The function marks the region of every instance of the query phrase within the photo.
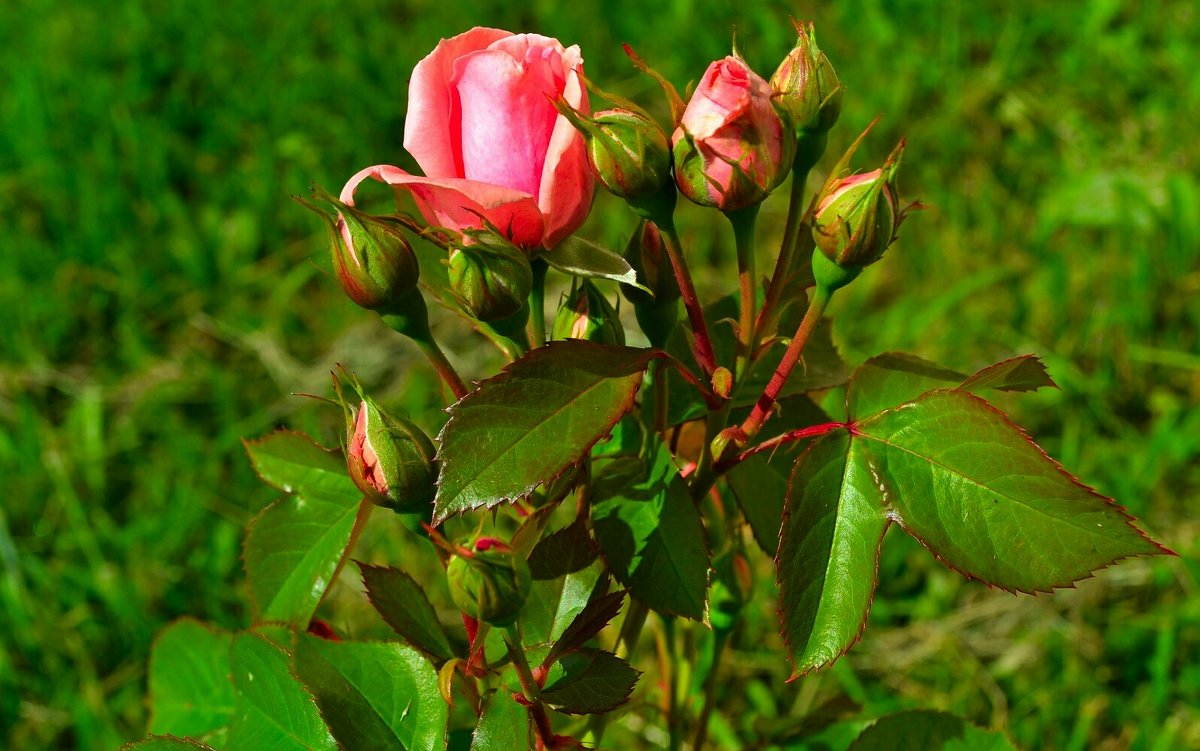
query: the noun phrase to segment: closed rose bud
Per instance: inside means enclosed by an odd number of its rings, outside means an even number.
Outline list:
[[[855,275],[863,268],[878,260],[895,239],[897,230],[905,215],[899,204],[895,181],[904,145],[902,140],[883,167],[867,173],[829,179],[819,195],[813,221],[813,236],[816,246],[814,254],[814,271],[818,282],[832,289],[847,283],[853,276],[839,282],[847,273]],[[819,252],[827,262],[832,262],[834,269],[816,259]]]
[[[806,24],[794,23],[799,37],[795,46],[778,67],[770,82],[778,106],[787,112],[797,133],[825,133],[834,125],[840,114],[843,89],[830,62],[816,44],[812,22]]]
[[[564,102],[559,102],[559,109],[583,134],[587,144],[589,164],[596,179],[611,192],[619,197],[630,200],[641,198],[658,192],[671,178],[670,144],[663,129],[645,113],[622,108],[608,109],[588,117],[569,108]]]
[[[435,492],[436,470],[433,462],[435,450],[429,438],[416,425],[384,413],[370,398],[364,398],[352,417],[347,444],[347,464],[351,478],[368,499],[374,503],[400,512],[420,511],[430,508]]]
[[[449,255],[449,281],[451,289],[468,314],[481,321],[493,322],[510,317],[518,312],[527,299],[533,283],[532,267],[526,254],[500,237],[487,231],[481,231],[470,235],[476,242],[455,247]]]
[[[652,222],[641,220],[626,246],[623,256],[635,271],[638,283],[649,289],[651,293],[629,285],[621,285],[621,292],[632,304],[643,304],[652,301],[662,304],[672,303],[680,298],[680,291],[659,230]]]
[[[531,571],[525,559],[514,552],[508,544],[492,538],[478,538],[470,549],[451,559],[447,567],[447,575],[451,597],[456,606],[465,614],[498,627],[511,625],[518,617],[530,592],[532,581]]]
[[[772,101],[772,92],[768,83],[739,58],[731,56],[711,64],[696,89],[672,138],[676,182],[681,193],[695,203],[729,212],[757,204],[785,179],[792,166],[795,142],[787,125]]]
[[[361,307],[386,313],[416,287],[419,276],[419,267],[415,256],[398,223],[389,218],[369,215],[329,195],[319,192],[314,197],[333,207],[332,212],[300,199],[301,204],[323,216],[330,229],[331,254],[337,280],[348,297]]]
[[[591,281],[584,279],[573,285],[571,292],[565,299],[557,312],[551,334],[554,339],[581,339],[599,343],[623,345],[625,341],[624,330],[615,308]]]

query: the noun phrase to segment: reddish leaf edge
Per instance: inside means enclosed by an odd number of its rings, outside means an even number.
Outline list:
[[[554,710],[563,714],[574,716],[582,716],[590,714],[603,714],[614,710],[628,703],[643,673],[632,666],[628,661],[621,658],[612,652],[594,647],[582,647],[572,652],[577,654],[588,653],[603,653],[613,657],[623,663],[633,671],[634,679],[623,697],[610,705],[606,705],[601,708],[585,712],[572,711],[547,700],[547,702]],[[546,691],[552,691],[552,687],[548,687]]]
[[[905,405],[915,404],[936,394],[955,394],[980,403],[983,407],[996,415],[1009,427],[1013,429],[1063,476],[1074,485],[1113,509],[1121,516],[1123,522],[1141,538],[1155,548],[1154,552],[1140,552],[1118,557],[1080,577],[1063,583],[1054,583],[1045,588],[1026,589],[1015,587],[1008,587],[958,569],[933,550],[927,542],[908,528],[898,510],[888,503],[889,518],[933,555],[942,565],[972,581],[977,581],[992,589],[998,589],[1015,595],[1019,593],[1035,596],[1039,594],[1051,594],[1058,589],[1074,589],[1077,582],[1093,578],[1096,572],[1104,570],[1126,559],[1158,555],[1179,556],[1176,552],[1156,541],[1134,524],[1137,520],[1125,507],[1086,484],[1067,470],[1032,438],[1025,429],[1015,423],[1002,411],[983,398],[958,388],[932,390],[909,402],[880,412],[866,419],[851,423],[847,426],[853,436],[883,443],[877,439],[857,433],[856,426]]]
[[[337,455],[343,452],[343,448],[326,448],[305,432],[286,428],[279,428],[259,438],[242,438],[241,441],[255,475],[265,484],[287,494],[293,494],[295,490],[278,486],[264,478],[258,470],[251,451],[252,446],[265,444],[274,437],[281,435],[291,435],[304,439],[321,451],[331,455]]]
[[[607,430],[583,447],[577,459],[567,463],[550,477],[534,484],[519,494],[509,497],[501,497],[477,506],[442,514],[437,513],[437,497],[435,493],[433,525],[440,526],[449,518],[480,510],[489,510],[506,503],[510,505],[529,496],[538,486],[551,484],[568,472],[578,468],[583,460],[587,458],[595,445],[612,437],[612,431],[624,416],[636,406],[636,399],[644,378],[636,382],[626,397],[626,405]],[[456,409],[464,405],[477,395],[482,387],[506,377],[514,366],[529,362],[532,356],[544,357],[546,352],[552,349],[586,344],[592,347],[608,347],[614,345],[597,345],[576,340],[560,340],[551,342],[504,366],[498,374],[484,380],[471,382],[474,388],[466,395],[443,410],[453,418]],[[621,346],[626,349],[644,352],[645,360],[641,368],[643,376],[651,361],[670,357],[664,350]],[[438,455],[435,460],[440,468],[436,482],[437,492],[441,490],[444,474],[441,470],[446,464],[440,456],[444,433],[450,425],[449,419],[442,427],[436,438],[438,445]]]
[[[803,667],[799,667],[784,621],[782,597],[782,587],[779,577],[780,564],[778,551],[782,544],[786,522],[791,513],[786,502],[780,523],[779,542],[774,559],[776,574],[776,584],[780,589],[776,611],[781,627],[780,632],[792,671],[785,682],[790,683],[797,679],[830,666],[850,651],[856,644],[860,642],[865,631],[877,589],[880,555],[883,542],[893,521],[892,517],[887,517],[879,538],[875,543],[874,560],[874,569],[868,602],[860,620],[855,636],[837,653],[829,659],[813,665]],[[789,474],[787,496],[791,498],[791,482],[795,472],[795,468],[813,449],[831,431],[812,441],[796,459],[793,472]],[[847,453],[852,442],[847,442]],[[849,425],[844,426],[849,432]]]
[[[360,578],[367,598],[373,609],[390,629],[400,637],[399,641],[387,641],[383,643],[400,643],[414,649],[422,654],[434,664],[441,664],[446,660],[409,641],[404,635],[399,633],[384,617],[375,602],[372,591],[367,580],[367,569],[380,570],[394,570],[411,581],[418,586],[424,596],[426,601],[436,613],[436,609],[415,578],[402,569],[389,565],[374,565],[356,559],[352,561],[359,568]],[[443,624],[439,621],[452,653],[455,651],[456,644]],[[467,655],[452,654],[449,659],[453,659]],[[462,640],[465,641],[465,633]]]

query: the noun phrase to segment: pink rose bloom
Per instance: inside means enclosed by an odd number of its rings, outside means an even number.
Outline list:
[[[442,42],[413,69],[403,144],[426,174],[422,178],[384,164],[361,170],[345,186],[340,199],[349,204],[359,183],[367,176],[411,193],[429,224],[459,230],[483,227],[482,216],[502,231],[515,244],[529,251],[553,247],[582,224],[590,208],[593,186],[583,137],[555,108],[551,100],[560,94],[573,109],[588,113],[587,95],[581,79],[582,61],[577,45],[565,49],[557,39],[479,27]]]
[[[709,66],[692,97],[672,138],[677,183],[682,193],[695,203],[730,211],[760,202],[784,179],[790,169],[794,143],[771,99],[771,86],[738,58],[730,56]]]

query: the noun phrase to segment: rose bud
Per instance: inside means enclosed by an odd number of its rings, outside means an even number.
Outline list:
[[[522,308],[532,287],[533,274],[530,262],[525,253],[495,234],[485,230],[470,232],[467,237],[475,239],[472,243],[459,245],[451,250],[448,263],[450,288],[468,314],[481,321],[493,322],[513,316]]]
[[[579,283],[572,285],[572,290],[558,310],[552,330],[553,339],[581,339],[599,343],[623,345],[625,341],[624,330],[617,312],[596,286],[590,280],[584,279]]]
[[[833,289],[848,283],[863,268],[877,261],[896,238],[896,232],[906,213],[899,205],[895,181],[904,146],[902,139],[883,167],[867,173],[829,179],[819,195],[813,221],[813,236],[816,246],[814,253],[814,272],[818,282]],[[839,275],[851,275],[839,283]]]
[[[447,575],[451,597],[456,606],[467,615],[499,627],[511,625],[519,615],[531,588],[532,578],[530,569],[525,559],[514,552],[508,544],[492,538],[483,537],[476,540],[472,548],[452,558],[447,567]]]
[[[679,299],[680,295],[678,284],[664,247],[662,236],[657,226],[647,220],[641,220],[626,246],[622,255],[634,270],[639,283],[652,292],[648,294],[645,290],[629,285],[621,285],[621,292],[634,305],[655,301],[659,303],[671,303]]]
[[[791,129],[773,103],[770,85],[737,57],[731,56],[710,65],[692,97],[672,138],[676,181],[681,193],[695,203],[729,212],[759,203],[785,179],[791,167],[795,144]]]
[[[330,229],[331,253],[338,282],[349,298],[361,307],[383,312],[400,301],[417,286],[419,267],[413,250],[401,232],[400,225],[390,218],[369,215],[318,190],[314,197],[332,206],[336,215],[307,201],[297,199],[301,204],[322,216]]]
[[[429,438],[415,425],[385,413],[368,397],[364,397],[348,427],[347,464],[351,478],[368,499],[374,503],[400,512],[419,511],[429,508],[435,493],[436,470],[433,462],[435,450]]]
[[[558,108],[584,136],[587,145],[589,164],[596,179],[613,194],[628,200],[634,200],[657,193],[671,177],[671,156],[670,145],[663,129],[645,112],[622,108],[604,110],[590,117],[574,111],[561,100]]]
[[[794,22],[798,36],[796,45],[780,64],[771,79],[771,88],[776,93],[775,102],[780,108],[787,112],[797,133],[825,133],[834,125],[840,114],[843,89],[833,68],[826,56],[817,46],[812,22],[805,24]]]

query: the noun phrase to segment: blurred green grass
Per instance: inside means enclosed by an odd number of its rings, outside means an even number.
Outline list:
[[[931,207],[905,225],[899,245],[836,300],[837,337],[851,363],[886,349],[907,350],[964,370],[1024,351],[1042,353],[1063,390],[1007,402],[1018,421],[1071,470],[1126,506],[1183,559],[1127,562],[1055,597],[1015,598],[961,581],[900,536],[890,537],[867,638],[833,671],[786,687],[761,652],[733,653],[747,711],[720,719],[712,737],[719,745],[747,717],[795,714],[840,691],[879,711],[916,704],[959,711],[983,724],[1004,723],[1023,748],[1173,749],[1200,743],[1200,596],[1195,502],[1200,492],[1200,147],[1192,128],[1200,103],[1200,18],[1191,3],[1077,0],[1034,10],[1002,2],[944,3],[879,0],[805,6],[763,1],[751,13],[720,2],[610,0],[606,3],[386,2],[379,0],[187,4],[150,0],[15,0],[0,6],[0,472],[0,747],[109,749],[144,733],[144,674],[151,638],[169,620],[187,613],[233,628],[242,624],[240,542],[243,521],[272,495],[251,476],[238,439],[288,424],[336,441],[333,415],[290,393],[326,393],[329,368],[342,361],[418,421],[436,418],[416,397],[431,378],[413,351],[342,299],[325,275],[321,226],[287,198],[314,181],[332,189],[362,165],[410,164],[400,145],[408,71],[438,40],[477,23],[540,32],[582,45],[590,76],[603,86],[653,102],[654,85],[633,75],[618,46],[624,40],[681,86],[727,50],[731,26],[752,66],[767,75],[792,42],[789,13],[811,18],[849,93],[829,152],[841,150],[877,113],[885,117],[860,152],[860,167],[879,161],[902,134],[910,139],[900,189]],[[680,212],[694,255],[727,270],[729,242],[704,214],[686,205]],[[599,201],[588,231],[615,244],[632,224],[612,201]],[[747,625],[746,645],[772,641],[766,611]],[[779,235],[780,201],[764,209],[763,242]],[[719,270],[702,275],[710,291],[730,286]],[[452,355],[470,363],[473,346],[451,342]]]

